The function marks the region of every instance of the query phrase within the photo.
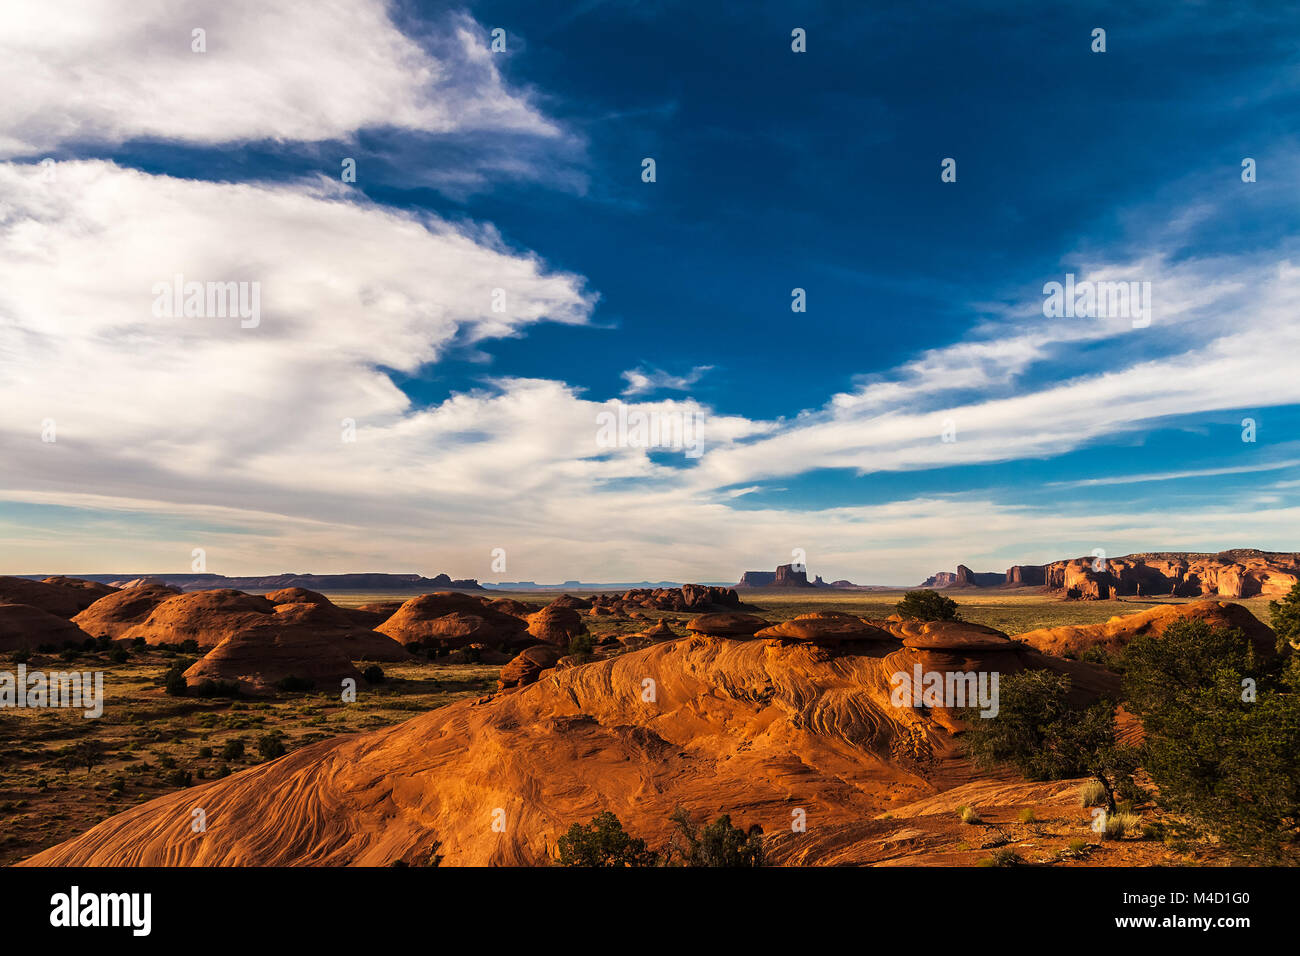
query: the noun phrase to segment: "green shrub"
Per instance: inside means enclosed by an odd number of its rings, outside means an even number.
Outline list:
[[[972,825],[979,824],[983,822],[975,808],[968,806],[963,806],[959,808],[960,818],[963,823]]]
[[[286,750],[279,734],[275,733],[269,733],[260,737],[258,743],[259,753],[263,759],[270,760],[284,755]]]
[[[624,830],[620,821],[612,812],[606,811],[596,815],[587,825],[574,823],[558,840],[559,864],[565,866],[596,867],[644,867],[657,865],[658,856],[646,847],[644,840],[631,837]]]
[[[379,684],[384,682],[385,678],[384,672],[380,666],[375,664],[371,664],[364,670],[362,675],[365,681],[371,684]]]
[[[906,619],[916,619],[926,621],[959,620],[958,606],[955,601],[932,590],[908,591],[896,606],[897,614]]]
[[[679,856],[682,865],[697,867],[758,867],[764,864],[761,827],[754,823],[747,832],[732,825],[729,816],[724,814],[713,823],[699,829],[693,822],[684,808],[678,808],[671,817],[677,828],[670,854]]]
[[[232,738],[225,743],[221,752],[221,756],[223,760],[239,760],[244,756],[245,750],[245,742],[240,738]]]

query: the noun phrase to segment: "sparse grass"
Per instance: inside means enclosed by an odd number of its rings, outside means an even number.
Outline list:
[[[1120,840],[1127,836],[1138,832],[1141,825],[1141,818],[1135,813],[1117,812],[1106,817],[1105,822],[1104,838],[1108,840]]]
[[[1024,861],[1012,848],[1004,847],[993,851],[990,857],[980,861],[979,865],[983,867],[1005,867],[1018,865]]]
[[[1103,805],[1106,801],[1105,789],[1100,781],[1093,779],[1086,782],[1079,788],[1079,799],[1081,807],[1089,807]]]

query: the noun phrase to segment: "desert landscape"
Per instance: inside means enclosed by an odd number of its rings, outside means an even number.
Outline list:
[[[106,690],[99,719],[56,709],[12,711],[4,726],[6,761],[0,773],[0,862],[28,866],[549,866],[573,861],[573,844],[605,816],[659,862],[693,865],[682,834],[726,820],[763,865],[1117,867],[1295,861],[1295,819],[1280,811],[1278,840],[1240,845],[1186,804],[1171,805],[1142,763],[1145,730],[1126,697],[1127,647],[1197,624],[1234,641],[1260,671],[1293,672],[1294,629],[1280,637],[1266,622],[1300,603],[1297,555],[1254,552],[1127,556],[1102,569],[1089,559],[1058,562],[1028,572],[1011,568],[996,584],[964,569],[909,592],[811,584],[801,567],[743,576],[740,587],[689,585],[558,595],[468,588],[407,595],[285,587],[261,594],[228,588],[183,590],[157,577],[104,583],[67,577],[0,579],[0,654],[29,673],[103,671]],[[1061,678],[1075,715],[1103,701],[1114,745],[1132,750],[1107,821],[1092,773],[1027,773],[1010,758],[992,765],[974,758],[966,739],[989,718],[944,700],[897,699],[897,675],[935,673]],[[1152,582],[1145,597],[1123,593],[1134,580]]]
[[[1223,934],[1285,926],[1287,879],[1300,865],[1300,174],[1295,156],[1300,18],[1290,2],[1198,3],[723,3],[634,0],[5,0],[0,28],[0,482],[0,921],[12,946],[43,949],[152,937],[164,945],[383,946],[469,924],[499,945],[535,945],[536,921],[497,917],[543,891],[569,934],[656,946],[689,908],[729,950],[867,914],[867,945],[931,948],[960,926],[1011,944],[1154,929]]]

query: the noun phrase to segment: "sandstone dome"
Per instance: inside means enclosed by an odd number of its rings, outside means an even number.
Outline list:
[[[116,638],[133,625],[144,622],[157,606],[164,601],[181,593],[179,589],[165,585],[145,583],[113,592],[99,599],[75,616],[72,621],[94,637],[105,636]]]

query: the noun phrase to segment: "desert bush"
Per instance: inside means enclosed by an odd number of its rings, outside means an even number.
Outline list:
[[[1276,634],[1277,641],[1276,648],[1280,654],[1288,644],[1300,646],[1300,582],[1296,582],[1282,601],[1270,601],[1269,605],[1271,625]]]
[[[192,775],[190,771],[184,768],[177,768],[167,775],[166,780],[170,785],[181,787],[188,787],[192,785]]]
[[[963,823],[972,825],[982,823],[982,820],[975,808],[963,805],[958,810],[960,818]]]
[[[906,619],[916,619],[925,621],[960,620],[957,602],[932,590],[908,591],[896,606],[897,614]]]
[[[269,760],[277,758],[285,754],[286,749],[278,733],[269,733],[259,737],[258,746],[259,753],[263,759]]]
[[[1019,822],[1027,824],[1036,822],[1036,817],[1034,812],[1031,808],[1026,808],[1019,813]]]
[[[183,674],[189,665],[182,666],[183,661],[170,667],[164,676],[164,687],[167,694],[173,696],[186,696],[188,692],[188,686]]]
[[[1011,848],[1007,847],[995,849],[990,857],[982,861],[980,865],[988,867],[1005,867],[1018,865],[1023,862],[1022,858]]]
[[[1080,805],[1084,807],[1091,807],[1101,805],[1106,802],[1106,791],[1100,781],[1091,779],[1082,784],[1079,790],[1079,797]]]
[[[385,676],[382,669],[379,665],[374,664],[367,666],[363,673],[363,677],[367,683],[374,684],[379,684],[384,682]]]
[[[203,680],[189,690],[190,695],[202,698],[236,698],[240,695],[238,681],[219,681],[208,678]]]
[[[746,831],[732,825],[729,816],[724,814],[713,823],[701,828],[694,824],[686,810],[679,807],[670,817],[677,827],[669,852],[670,859],[677,858],[683,866],[710,867],[758,867],[763,865],[762,830],[756,823]]]
[[[203,746],[198,749],[197,754],[198,758],[203,759],[210,759],[213,755],[213,748],[209,746]]]
[[[245,751],[245,742],[240,738],[232,738],[226,742],[222,749],[221,756],[223,760],[237,760],[243,758]]]
[[[1215,629],[1202,619],[1171,623],[1159,638],[1144,634],[1126,646],[1124,686],[1128,708],[1141,718],[1146,733],[1143,766],[1156,785],[1158,804],[1179,814],[1206,833],[1216,836],[1239,857],[1273,859],[1296,839],[1300,808],[1300,683],[1283,658],[1258,661],[1251,644],[1238,629]],[[1284,630],[1289,626],[1292,604],[1286,604],[1274,619]]]
[[[593,654],[595,645],[595,639],[590,633],[573,636],[570,640],[568,648],[568,654],[575,656],[585,661],[591,658]]]
[[[10,659],[15,663],[26,663],[30,661],[32,655],[29,649],[21,649],[14,652],[10,655]]]
[[[658,861],[657,855],[648,849],[644,840],[632,837],[625,832],[620,821],[612,812],[606,811],[596,815],[588,824],[573,824],[557,843],[559,865],[589,867],[639,867],[654,866]]]
[[[124,649],[119,648],[112,651],[109,656],[110,661],[117,664],[126,663],[129,659],[129,653]]]
[[[969,725],[963,739],[967,751],[977,765],[988,767],[1008,762],[1031,780],[1049,780],[1088,775],[1096,779],[1105,792],[1107,811],[1115,810],[1114,793],[1119,781],[1131,777],[1138,764],[1138,750],[1116,743],[1114,706],[1104,699],[1081,711],[1069,704],[1070,677],[1047,671],[1032,670],[1003,676],[1000,686],[999,715],[990,719],[977,719],[978,711],[964,710]]]

